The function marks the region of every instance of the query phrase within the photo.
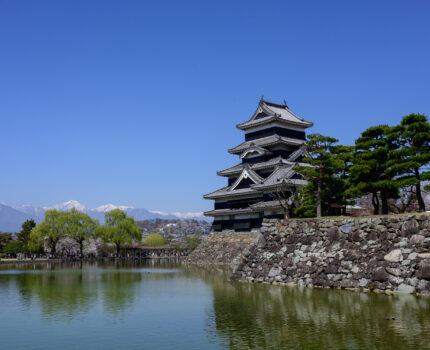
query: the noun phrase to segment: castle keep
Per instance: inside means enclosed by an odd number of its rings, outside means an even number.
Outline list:
[[[239,145],[228,150],[232,154],[239,155],[241,163],[227,169],[216,172],[220,176],[227,177],[228,182],[227,186],[205,195],[204,198],[215,200],[214,210],[205,212],[205,215],[214,217],[213,230],[217,231],[228,230],[245,231],[261,226],[263,218],[284,218],[284,213],[280,198],[287,198],[297,187],[306,184],[304,178],[292,169],[296,165],[307,165],[299,162],[306,154],[305,145],[305,129],[311,127],[313,123],[305,120],[292,113],[286,103],[278,104],[266,101],[262,98],[259,102],[256,111],[249,120],[235,126],[245,132],[245,141]]]

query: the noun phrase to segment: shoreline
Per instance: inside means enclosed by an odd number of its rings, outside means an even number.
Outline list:
[[[182,257],[145,257],[140,259],[130,258],[104,258],[82,259],[74,259],[52,258],[40,258],[32,259],[28,258],[24,259],[12,258],[4,258],[0,259],[0,264],[4,264],[13,263],[13,264],[20,263],[29,263],[52,262],[71,262],[106,261],[113,261],[117,260],[126,261],[152,260],[171,259],[179,260]]]

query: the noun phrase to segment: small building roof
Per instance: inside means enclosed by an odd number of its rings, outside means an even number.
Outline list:
[[[271,122],[276,121],[284,124],[298,127],[307,128],[313,126],[313,123],[305,120],[299,117],[290,111],[286,103],[282,105],[260,99],[258,106],[255,112],[251,118],[247,121],[243,123],[237,124],[238,129],[244,130],[261,125]]]

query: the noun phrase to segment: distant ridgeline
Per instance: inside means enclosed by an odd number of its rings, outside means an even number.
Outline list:
[[[278,104],[266,101],[262,98],[259,102],[257,109],[249,120],[236,126],[239,129],[245,131],[245,141],[239,145],[228,150],[231,154],[239,155],[242,163],[216,173],[220,176],[228,177],[228,185],[218,190],[205,195],[204,198],[215,200],[214,210],[205,212],[204,215],[214,217],[212,229],[216,231],[228,230],[245,231],[260,227],[264,218],[284,218],[284,211],[276,194],[281,194],[287,198],[292,192],[292,188],[306,184],[305,179],[291,168],[296,165],[308,165],[299,161],[307,154],[304,147],[305,141],[305,129],[312,126],[312,122],[306,121],[291,112],[286,103]]]

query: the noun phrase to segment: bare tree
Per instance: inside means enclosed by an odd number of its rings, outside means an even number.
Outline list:
[[[407,186],[400,190],[400,198],[396,200],[391,200],[389,203],[389,208],[391,212],[395,213],[418,212],[419,210],[419,201],[416,190],[416,184]],[[429,191],[422,188],[420,191],[422,198],[425,198]],[[422,183],[422,187],[425,188],[425,183]]]
[[[299,203],[300,191],[298,191],[296,187],[293,186],[290,179],[285,179],[281,185],[277,186],[275,190],[269,194],[272,199],[277,202],[282,208],[284,212],[284,219],[288,219],[292,217],[294,213],[294,209],[298,207]],[[289,183],[292,186],[288,186]]]

